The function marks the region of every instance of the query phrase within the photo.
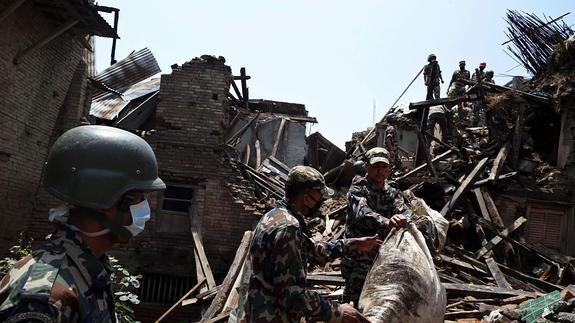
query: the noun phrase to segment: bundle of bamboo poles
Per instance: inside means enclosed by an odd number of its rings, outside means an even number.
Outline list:
[[[506,34],[510,40],[502,44],[510,43],[511,41],[512,45],[508,45],[507,50],[518,59],[521,64],[532,74],[536,75],[543,71],[548,60],[554,50],[555,45],[564,41],[573,34],[573,30],[561,19],[570,13],[567,13],[554,19],[548,17],[544,17],[545,21],[534,14],[522,13],[512,10],[508,10],[506,20],[509,24]]]

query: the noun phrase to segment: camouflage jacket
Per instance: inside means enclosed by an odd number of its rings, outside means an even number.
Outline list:
[[[315,292],[307,288],[306,279],[307,260],[313,257],[316,261],[326,261],[342,255],[344,251],[344,241],[340,240],[330,243],[321,242],[316,244],[305,233],[305,225],[302,214],[297,211],[283,199],[272,210],[265,214],[255,229],[248,257],[248,266],[251,273],[243,312],[240,316],[240,322],[300,322],[301,317],[305,317],[323,321],[336,322],[342,318],[342,313],[338,303],[327,301]]]
[[[392,187],[386,182],[384,188],[379,190],[373,188],[366,176],[356,176],[353,180],[347,196],[348,202],[348,211],[346,221],[345,238],[358,238],[378,234],[382,240],[387,236],[388,230],[383,227],[384,220],[396,214],[402,214],[408,217],[411,215],[411,211],[404,201],[403,195],[399,189]]]
[[[450,83],[450,87],[452,87],[455,89],[460,89],[465,88],[465,84],[462,83],[461,80],[469,80],[470,78],[470,71],[466,70],[461,71],[461,69],[456,69],[453,73]]]
[[[425,85],[428,86],[433,86],[438,85],[440,84],[440,80],[442,80],[441,70],[439,65],[437,61],[434,61],[429,63],[425,65],[423,75],[424,73],[424,77]]]
[[[100,259],[96,257],[76,232],[61,224],[59,229],[46,241],[30,255],[18,261],[13,268],[0,282],[0,321],[5,322],[29,322],[31,318],[41,322],[115,322],[113,295],[111,291],[111,274],[112,270],[105,256]]]

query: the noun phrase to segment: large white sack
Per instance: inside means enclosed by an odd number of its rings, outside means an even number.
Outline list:
[[[430,235],[430,240],[435,250],[443,247],[447,230],[447,221],[438,213],[427,206],[423,200],[418,200],[421,210],[414,210],[416,214],[406,229],[392,230],[382,245],[370,271],[367,276],[359,301],[359,309],[373,322],[397,323],[420,322],[443,322],[446,303],[446,293],[441,284],[429,250],[421,231],[417,229],[415,222]],[[422,209],[434,215],[420,215]]]

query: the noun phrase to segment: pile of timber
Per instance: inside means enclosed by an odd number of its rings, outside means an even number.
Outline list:
[[[558,169],[540,158],[537,154],[523,149],[527,129],[524,125],[526,117],[538,109],[548,109],[551,102],[548,98],[499,86],[470,83],[471,87],[483,87],[486,109],[493,112],[501,108],[498,104],[512,105],[513,113],[498,114],[492,113],[492,118],[500,118],[483,127],[456,129],[460,140],[457,146],[448,145],[428,132],[422,131],[419,140],[426,146],[433,142],[443,149],[434,154],[424,149],[425,157],[420,166],[394,173],[393,183],[402,189],[410,189],[450,221],[447,245],[441,253],[434,255],[435,264],[448,296],[445,320],[478,319],[491,316],[503,320],[519,320],[528,312],[520,307],[528,301],[559,291],[565,292],[575,276],[575,261],[526,242],[520,233],[528,220],[522,215],[507,215],[504,220],[494,201],[498,195],[517,187],[534,192],[552,193],[568,188],[567,181]],[[327,241],[340,238],[344,227],[346,210],[343,191],[336,201],[329,201],[321,219],[315,221],[318,227],[309,227],[316,241]],[[324,296],[339,299],[344,283],[340,275],[340,261],[312,268],[308,283]],[[417,108],[437,105],[436,99],[411,104]],[[525,160],[536,159],[538,166],[532,169],[525,168]],[[540,178],[548,178],[551,173],[555,181],[545,182]],[[469,96],[477,101],[479,95]],[[563,296],[562,301],[567,301],[569,296]],[[454,100],[466,101],[467,97]],[[505,127],[495,128],[503,123]]]

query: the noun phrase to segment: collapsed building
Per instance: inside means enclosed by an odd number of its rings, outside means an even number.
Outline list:
[[[117,38],[116,31],[100,18],[95,7],[84,1],[60,8],[43,1],[17,2],[0,7],[0,27],[10,29],[1,35],[2,79],[6,93],[0,98],[5,125],[0,148],[2,202],[6,211],[3,221],[3,251],[20,231],[40,241],[50,230],[46,217],[48,209],[59,203],[40,187],[41,169],[50,145],[62,132],[83,122],[110,125],[138,133],[152,145],[157,156],[160,176],[169,187],[149,200],[154,213],[143,234],[113,253],[133,272],[142,275],[136,317],[143,321],[153,321],[165,313],[173,321],[225,319],[234,302],[234,292],[249,243],[249,231],[275,200],[281,198],[289,169],[296,164],[308,164],[322,171],[330,185],[339,189],[340,195],[323,206],[323,218],[313,219],[309,225],[317,241],[341,238],[345,221],[345,192],[358,168],[354,164],[369,147],[385,146],[386,131],[390,125],[398,130],[398,164],[392,178],[401,189],[409,189],[451,220],[447,248],[434,259],[449,299],[447,319],[479,318],[504,305],[514,304],[558,290],[573,281],[575,246],[569,239],[575,229],[572,185],[575,175],[573,110],[575,94],[572,74],[575,58],[575,39],[563,37],[544,64],[535,64],[533,80],[508,87],[470,82],[468,92],[463,97],[411,103],[412,113],[388,115],[374,128],[353,135],[344,152],[317,132],[306,137],[306,125],[317,122],[301,104],[249,98],[245,69],[235,76],[222,57],[202,56],[180,65],[173,65],[171,73],[155,77],[161,70],[149,49],[134,52],[95,76],[88,35]],[[484,99],[494,122],[486,127],[459,128],[461,140],[456,145],[446,145],[439,136],[420,131],[419,118],[428,106]],[[307,282],[327,297],[339,298],[342,284],[337,261],[316,269]],[[443,153],[431,154],[424,149],[432,142],[445,148]],[[77,15],[83,18],[74,24],[64,23]],[[55,24],[59,26],[49,36],[43,34]],[[173,304],[177,305],[173,311],[165,312]],[[20,23],[34,19],[40,23]]]

